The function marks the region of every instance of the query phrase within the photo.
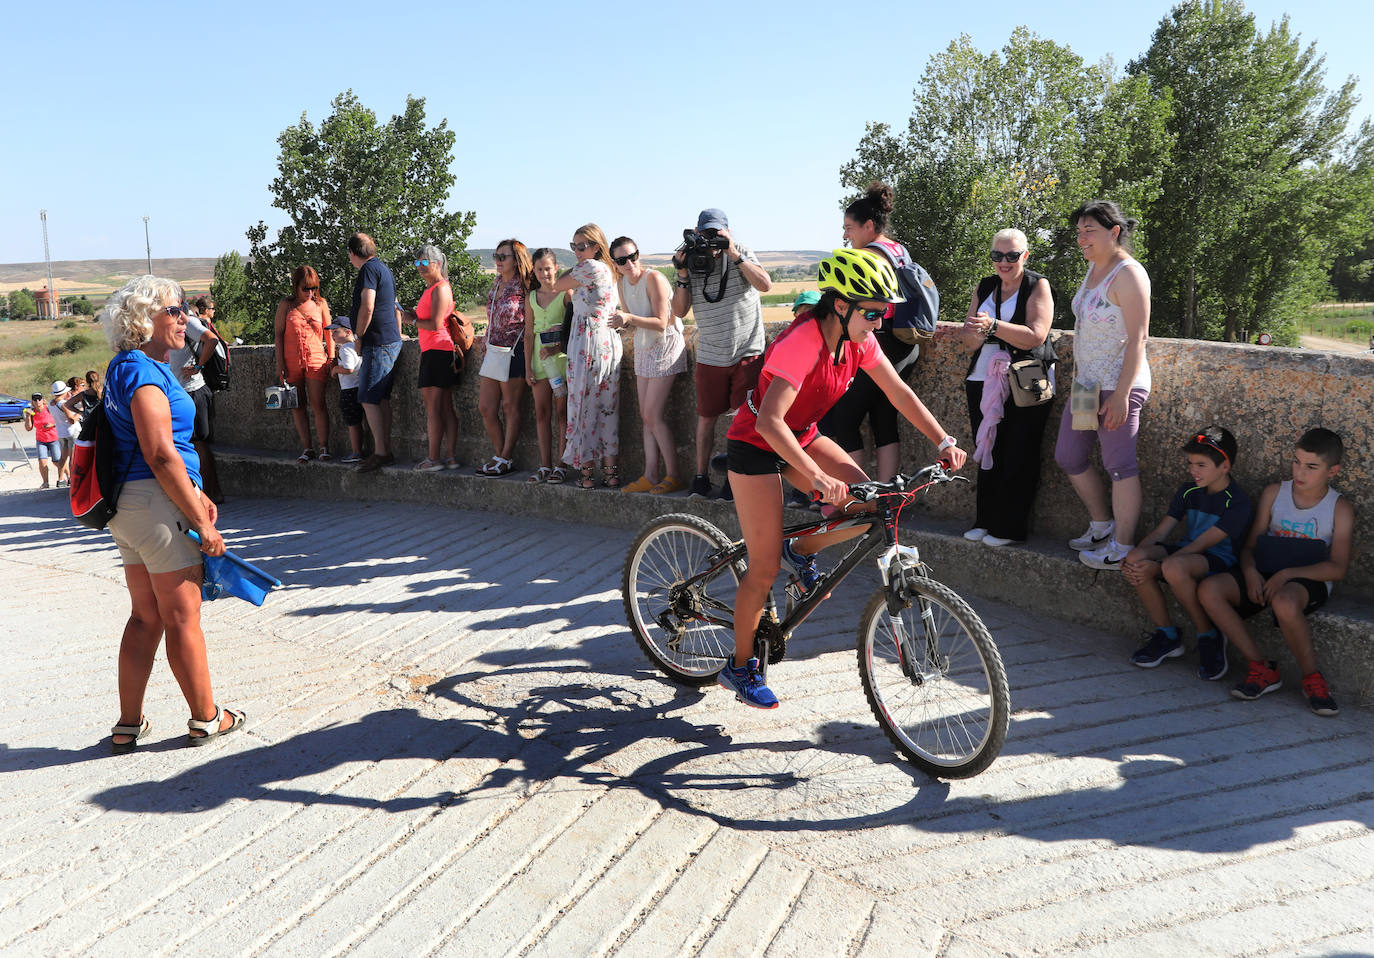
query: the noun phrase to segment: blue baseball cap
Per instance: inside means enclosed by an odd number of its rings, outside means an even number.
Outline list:
[[[710,228],[718,229],[728,229],[728,220],[725,213],[719,209],[711,208],[700,211],[696,229],[699,231]]]
[[[352,322],[349,316],[345,315],[338,315],[333,317],[333,321],[324,328],[327,329],[343,328],[353,332]]]

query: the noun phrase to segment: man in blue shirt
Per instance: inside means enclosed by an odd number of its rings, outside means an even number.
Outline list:
[[[359,372],[358,398],[363,407],[374,441],[374,452],[358,468],[359,473],[368,473],[395,462],[390,443],[392,419],[390,399],[394,366],[402,348],[393,274],[378,257],[375,242],[367,233],[357,232],[348,240],[349,262],[359,271],[354,287],[351,313],[362,360]]]

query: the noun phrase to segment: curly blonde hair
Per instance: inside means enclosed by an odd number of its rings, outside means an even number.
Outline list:
[[[109,345],[116,352],[137,349],[150,340],[153,330],[153,318],[163,306],[169,293],[180,300],[183,295],[181,287],[173,280],[154,276],[149,274],[131,280],[122,288],[111,296],[102,310],[99,317]]]

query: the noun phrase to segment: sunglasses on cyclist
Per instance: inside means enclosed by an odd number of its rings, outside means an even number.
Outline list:
[[[613,257],[613,261],[618,265],[623,266],[632,262],[636,262],[639,258],[639,251],[636,251],[620,256]]]
[[[992,250],[989,255],[993,263],[999,263],[1004,261],[1009,262],[1015,262],[1026,252],[1025,250],[1004,252],[996,250]]]
[[[851,304],[850,315],[857,311],[862,318],[870,322],[878,322],[888,317],[893,310],[891,304],[880,309],[859,309],[857,304]]]

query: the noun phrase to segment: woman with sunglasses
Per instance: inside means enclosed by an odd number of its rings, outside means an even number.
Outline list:
[[[623,346],[620,335],[609,325],[618,305],[616,285],[605,234],[597,224],[589,223],[577,229],[570,245],[579,262],[552,286],[554,292],[571,292],[575,311],[568,346],[568,422],[564,461],[581,470],[580,488],[589,489],[594,487],[593,471],[597,459],[602,460],[603,485],[614,489],[620,486],[617,463],[618,445],[618,403]]]
[[[1099,200],[1081,205],[1070,217],[1081,252],[1091,266],[1072,301],[1075,323],[1073,395],[1064,408],[1054,455],[1090,514],[1089,530],[1068,544],[1090,568],[1117,570],[1133,546],[1142,505],[1136,445],[1141,410],[1153,383],[1146,353],[1150,312],[1150,281],[1143,266],[1130,254],[1130,239],[1138,222],[1125,217],[1115,203]],[[1102,464],[1112,480],[1110,503],[1090,458],[1093,445],[1099,445]],[[1076,422],[1075,407],[1088,423]]]
[[[984,422],[986,408],[996,426],[993,441],[976,443],[975,457],[980,463],[977,483],[975,521],[963,537],[995,547],[1026,541],[1041,469],[1041,447],[1051,403],[1018,407],[1010,398],[1010,363],[1025,358],[1043,358],[1052,364],[1056,356],[1046,342],[1053,318],[1052,296],[1048,279],[1025,268],[1029,244],[1023,231],[1003,228],[993,238],[990,256],[995,274],[981,279],[973,295],[961,334],[961,342],[972,351],[964,382],[972,436],[977,437]]]
[[[320,292],[320,278],[310,265],[301,265],[294,271],[292,279],[293,294],[279,301],[274,319],[276,371],[279,383],[296,386],[301,402],[292,412],[295,427],[303,450],[296,462],[303,464],[316,457],[305,406],[308,402],[319,438],[318,457],[323,463],[332,459],[329,451],[330,423],[325,398],[325,388],[329,378],[329,366],[334,358],[334,344],[324,329],[332,320],[328,304]]]
[[[404,310],[404,320],[416,326],[421,351],[418,380],[426,415],[428,449],[426,458],[414,467],[417,471],[434,472],[457,468],[456,449],[458,423],[451,392],[457,380],[454,341],[448,329],[447,319],[453,311],[454,301],[447,273],[445,256],[435,245],[425,245],[416,252],[415,266],[426,286],[413,310]]]
[[[516,239],[507,239],[500,242],[493,254],[496,275],[487,302],[488,322],[485,341],[487,351],[481,367],[479,393],[479,410],[495,454],[476,470],[476,475],[488,477],[506,476],[512,471],[514,453],[522,422],[522,401],[526,390],[525,353],[522,344],[525,327],[525,304],[527,295],[534,284],[532,263],[527,246]]]
[[[123,477],[115,514],[107,524],[121,556],[132,607],[122,632],[117,675],[120,715],[110,739],[115,754],[132,752],[151,729],[142,705],[158,648],[165,634],[166,658],[190,710],[188,744],[201,745],[243,726],[246,714],[217,706],[213,692],[201,619],[203,555],[220,556],[226,549],[216,526],[217,508],[201,490],[200,462],[192,442],[196,405],[167,363],[172,350],[184,346],[187,321],[180,287],[173,281],[146,275],[131,281],[109,299],[100,317],[110,347],[116,352],[105,374],[104,408],[114,436],[114,473]],[[194,530],[201,540],[198,546],[183,531]]]
[[[728,433],[729,477],[739,524],[749,552],[748,569],[739,584],[734,611],[736,649],[733,663],[723,668],[717,681],[752,708],[772,709],[779,705],[776,696],[764,685],[752,649],[759,618],[784,558],[805,590],[813,589],[821,578],[814,559],[816,551],[863,532],[855,529],[783,541],[783,477],[797,489],[817,492],[824,501],[838,507],[849,504],[848,486],[868,478],[842,446],[818,432],[817,423],[851,384],[859,369],[864,369],[905,418],[935,444],[939,459],[956,470],[966,461],[964,453],[891,366],[874,336],[890,305],[902,301],[895,272],[885,257],[868,250],[838,249],[819,265],[820,301],[803,312],[766,349],[759,381],[738,410]]]
[[[687,487],[678,477],[675,438],[664,414],[675,377],[686,370],[687,364],[681,321],[672,316],[671,306],[672,292],[667,280],[660,272],[643,268],[637,244],[631,238],[621,236],[611,243],[612,260],[619,275],[618,292],[622,307],[611,315],[610,324],[613,329],[633,328],[635,372],[645,454],[645,471],[641,478],[622,487],[627,492],[673,493]]]

